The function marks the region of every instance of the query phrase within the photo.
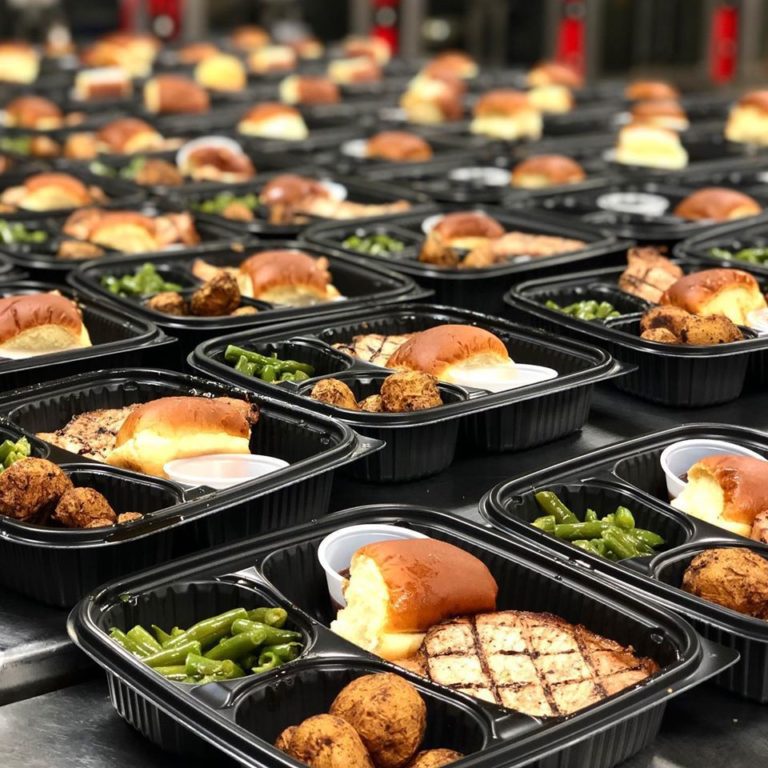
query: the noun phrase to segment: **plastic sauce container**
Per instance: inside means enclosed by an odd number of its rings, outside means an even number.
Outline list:
[[[228,488],[263,476],[288,466],[288,462],[275,457],[251,454],[216,454],[177,459],[164,464],[164,470],[169,479],[188,487],[207,486],[216,489]]]

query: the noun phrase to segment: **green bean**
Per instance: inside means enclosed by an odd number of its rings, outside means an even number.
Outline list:
[[[259,655],[258,665],[252,668],[252,672],[256,674],[261,674],[281,666],[282,663],[277,654],[269,651],[266,651]]]
[[[206,658],[216,660],[230,659],[234,661],[254,652],[259,646],[264,645],[267,635],[265,631],[254,630],[238,633],[224,640],[204,654]]]
[[[616,526],[623,529],[633,529],[635,526],[635,520],[633,515],[629,509],[623,506],[618,506],[614,514],[614,521]]]
[[[278,628],[282,628],[287,620],[288,614],[285,609],[278,607],[262,607],[248,611],[248,620],[261,623]]]
[[[123,631],[116,627],[112,627],[109,631],[110,638],[118,643],[129,652],[135,655],[141,655],[138,648],[135,643],[132,642]]]
[[[598,515],[596,511],[592,509],[587,509],[585,513],[584,522],[594,522],[598,520]]]
[[[170,665],[168,666],[164,666],[156,667],[153,669],[167,679],[179,682],[185,682],[187,677],[185,665]]]
[[[231,632],[233,623],[238,619],[247,618],[247,611],[243,608],[237,608],[198,622],[180,635],[174,638],[168,643],[167,648],[173,648],[195,640],[205,647],[219,640]]]
[[[558,524],[573,523],[579,522],[575,514],[569,510],[561,500],[552,491],[542,491],[535,494],[536,501],[547,515],[554,515]]]
[[[263,631],[265,634],[265,644],[269,645],[280,644],[301,639],[301,633],[270,626],[260,622],[256,622],[245,619],[239,619],[232,624],[232,634],[246,633]]]
[[[298,642],[289,642],[277,645],[265,646],[262,651],[261,655],[270,653],[275,654],[282,664],[295,660],[298,656],[302,648],[302,644]],[[262,663],[260,658],[259,664]]]
[[[125,634],[139,649],[143,656],[150,656],[162,650],[162,646],[155,638],[140,625],[136,625]]]
[[[152,623],[151,627],[155,637],[158,643],[164,648],[172,638],[170,634],[166,633],[163,629],[156,625]]]
[[[202,651],[200,642],[191,640],[183,644],[172,647],[168,646],[157,653],[152,655],[143,657],[143,661],[151,667],[160,667],[176,665],[185,663],[187,655],[190,653],[200,655]]]
[[[554,533],[556,524],[556,519],[554,515],[547,515],[538,518],[533,521],[532,525],[542,530],[550,533]]]
[[[185,666],[186,675],[190,677],[197,678],[212,677],[220,680],[231,679],[244,676],[244,672],[242,668],[231,659],[215,660],[202,656],[194,654],[189,654],[186,659]]]
[[[560,524],[556,525],[554,529],[554,536],[570,540],[577,539],[586,539],[599,538],[608,526],[603,521],[593,521],[591,522],[583,522]]]
[[[637,547],[632,539],[626,536],[625,532],[617,527],[612,526],[603,532],[602,537],[609,549],[620,559],[625,559],[639,556]]]
[[[184,634],[184,630],[177,626],[175,626],[171,629],[170,634],[171,638],[173,639],[183,634]]]
[[[637,539],[641,541],[648,546],[652,548],[658,547],[664,544],[665,540],[659,535],[649,530],[637,528],[634,528],[631,533]]]

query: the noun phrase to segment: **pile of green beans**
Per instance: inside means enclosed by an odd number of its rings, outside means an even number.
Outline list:
[[[20,222],[9,222],[4,220],[0,220],[0,242],[7,244],[39,244],[47,241],[48,235],[45,231],[41,230],[30,229]]]
[[[262,674],[297,658],[302,649],[301,633],[283,629],[288,613],[282,608],[261,607],[250,610],[237,608],[198,622],[185,631],[176,626],[168,632],[155,625],[151,625],[151,632],[139,624],[125,632],[114,626],[108,631],[112,639],[167,679],[185,683],[198,684],[239,678],[249,674]]]
[[[656,554],[655,549],[664,544],[664,539],[654,532],[636,527],[633,513],[625,506],[618,506],[615,511],[600,518],[596,511],[588,508],[582,521],[551,491],[541,491],[534,495],[540,508],[545,514],[532,522],[534,526],[559,538],[567,540],[573,545],[592,554],[612,560],[619,560]]]
[[[274,354],[267,356],[233,345],[228,345],[225,351],[225,360],[233,365],[235,370],[248,376],[256,377],[268,383],[277,383],[285,381],[301,382],[314,375],[314,366],[291,360],[281,360]]]
[[[128,297],[147,297],[161,292],[181,290],[182,286],[172,282],[165,281],[152,263],[146,263],[137,269],[135,273],[117,277],[113,275],[105,275],[101,277],[101,286],[113,294]]]
[[[606,301],[588,300],[579,301],[563,307],[559,305],[553,300],[547,300],[544,305],[549,309],[555,310],[576,318],[589,321],[602,321],[612,318],[618,317],[622,314],[614,308],[613,305]]]
[[[203,213],[218,215],[222,213],[229,205],[236,203],[244,206],[253,212],[260,204],[260,198],[256,195],[251,193],[239,196],[237,196],[230,192],[222,192],[211,198],[192,204],[193,208]]]
[[[89,163],[89,170],[93,173],[102,176],[114,178],[120,178],[133,181],[142,169],[148,160],[143,156],[136,156],[129,161],[126,165],[119,169],[97,160]]]
[[[31,446],[28,440],[24,436],[17,441],[6,439],[0,446],[0,472],[9,467],[14,463],[31,455]]]
[[[28,155],[31,153],[32,141],[32,137],[28,135],[23,135],[11,136],[7,135],[0,137],[0,151],[10,152],[21,155]]]
[[[342,247],[367,255],[387,256],[388,255],[401,253],[405,249],[405,245],[402,241],[385,234],[378,234],[362,235],[354,234],[346,238],[342,243]]]
[[[741,249],[737,251],[732,251],[716,247],[711,249],[709,253],[711,257],[728,260],[737,260],[760,265],[768,264],[768,247],[750,247]]]

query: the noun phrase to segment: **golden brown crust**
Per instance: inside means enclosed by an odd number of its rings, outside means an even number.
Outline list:
[[[270,37],[266,30],[259,26],[255,25],[242,25],[235,28],[231,36],[232,44],[239,48],[246,50],[250,50],[267,45],[270,41]]]
[[[42,293],[8,297],[0,299],[0,343],[4,343],[27,329],[45,325],[57,325],[65,327],[75,336],[79,336],[82,328],[82,319],[74,302],[59,294]]]
[[[281,205],[293,206],[311,197],[328,197],[330,194],[327,188],[320,182],[314,179],[296,174],[280,174],[269,181],[261,190],[260,198],[264,205],[268,206]]]
[[[254,298],[276,286],[288,285],[313,287],[319,294],[325,292],[330,284],[331,276],[325,259],[316,259],[299,250],[277,249],[252,255],[241,264],[240,270],[251,278]]]
[[[240,123],[258,123],[264,120],[270,120],[276,117],[290,117],[303,120],[301,113],[292,106],[276,102],[265,102],[256,105],[247,111],[241,119]]]
[[[190,152],[186,158],[185,165],[192,173],[201,168],[209,166],[226,175],[233,174],[246,178],[254,175],[256,171],[250,158],[242,152],[236,152],[227,147],[215,146],[204,146]]]
[[[209,42],[200,41],[188,44],[182,47],[178,52],[178,57],[181,62],[188,64],[195,64],[205,59],[219,54],[220,52],[217,46]]]
[[[161,114],[165,113],[176,114],[196,114],[208,112],[210,108],[210,99],[205,89],[197,83],[189,78],[180,75],[168,74],[155,76],[145,84],[145,104],[151,111]]]
[[[126,117],[115,120],[105,125],[97,132],[96,136],[97,140],[117,152],[122,152],[128,143],[140,134],[156,134],[155,129],[149,124],[143,120],[131,117]]]
[[[628,100],[635,101],[673,101],[679,99],[680,95],[679,90],[669,83],[662,81],[644,80],[640,80],[629,84],[625,90],[625,96]]]
[[[763,89],[759,90],[754,90],[746,93],[738,100],[737,105],[740,107],[753,107],[764,112],[768,112],[768,89]]]
[[[50,100],[40,96],[32,95],[24,95],[10,101],[5,107],[5,112],[9,119],[9,123],[15,127],[34,128],[43,123],[52,126],[56,123],[60,123],[63,119],[63,114],[60,108]]]
[[[431,539],[382,541],[364,546],[355,553],[352,561],[360,557],[368,557],[375,561],[389,592],[389,619],[387,632],[417,632],[424,631],[449,617],[495,610],[498,588],[495,580],[484,563],[464,550],[445,542]]]
[[[757,515],[768,510],[768,462],[748,456],[729,456],[710,456],[698,461],[712,475],[724,492],[724,504],[723,518],[751,525]]]
[[[650,118],[661,117],[671,117],[683,119],[687,117],[685,112],[680,104],[673,100],[647,100],[635,103],[631,109],[631,115],[633,120],[641,122]]]
[[[760,294],[759,284],[751,274],[737,269],[717,268],[692,273],[679,279],[665,291],[660,300],[661,304],[677,306],[695,314],[701,312],[711,300],[721,292],[739,286],[743,287],[751,293]]]
[[[298,98],[298,102],[304,104],[324,104],[337,103],[341,101],[341,93],[336,83],[326,77],[320,76],[296,76],[296,83]]]
[[[477,101],[474,107],[473,113],[475,117],[512,116],[520,112],[524,112],[532,109],[526,93],[511,89],[498,89],[484,93]]]
[[[501,237],[505,232],[503,226],[497,221],[486,214],[479,211],[460,211],[444,215],[431,231],[434,235],[438,236],[449,244],[453,239],[471,237],[481,237],[491,239]]]
[[[760,204],[753,198],[734,189],[719,187],[706,187],[698,190],[681,201],[674,209],[674,215],[689,220],[706,220],[721,221],[759,214],[762,210]]]
[[[555,84],[577,89],[583,87],[584,83],[583,77],[571,66],[555,61],[546,61],[538,63],[530,72],[528,76],[530,85],[544,85]]]
[[[512,181],[514,185],[519,183],[529,176],[545,177],[549,185],[555,185],[575,183],[585,179],[586,175],[581,165],[574,160],[566,156],[558,154],[543,154],[529,157],[516,165],[512,173]]]
[[[78,179],[66,173],[60,173],[52,172],[32,175],[25,180],[24,185],[27,192],[32,193],[50,187],[57,187],[66,191],[67,195],[73,200],[73,205],[85,205],[93,201],[92,196],[85,185]]]
[[[45,459],[32,457],[19,460],[0,473],[0,515],[5,515],[17,520],[40,524],[44,524],[63,494],[73,487],[72,482],[67,474],[57,465]]]
[[[244,401],[226,397],[209,398],[205,397],[164,397],[141,405],[135,408],[124,422],[116,437],[115,448],[119,447],[135,437],[141,431],[148,430],[163,436],[173,438],[189,433],[212,432],[223,432],[233,437],[246,438],[250,437],[250,426],[249,417],[252,411],[252,406]]]
[[[451,365],[465,361],[477,356],[491,356],[501,362],[509,361],[509,354],[505,345],[499,338],[490,332],[476,326],[445,324],[415,334],[399,347],[389,359],[387,363],[387,368],[421,371],[439,377]]]
[[[369,138],[367,144],[367,153],[369,157],[398,161],[417,162],[432,159],[432,150],[428,142],[416,134],[404,131],[382,131]]]
[[[476,61],[463,51],[444,51],[431,59],[423,69],[424,73],[431,76],[438,76],[446,74],[458,78],[466,78],[474,76],[478,69]]]

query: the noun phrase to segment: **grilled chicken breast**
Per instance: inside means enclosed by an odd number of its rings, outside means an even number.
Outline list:
[[[657,248],[650,246],[630,248],[627,255],[628,266],[619,278],[618,286],[623,291],[655,304],[659,303],[663,293],[684,275],[682,269],[664,256]]]
[[[560,716],[572,713],[645,679],[659,669],[652,659],[638,657],[628,648],[551,614],[516,611],[506,611],[454,619],[434,626],[427,633],[417,656],[404,665],[454,690],[534,716]]]
[[[389,359],[399,347],[414,334],[391,335],[369,334],[354,336],[351,343],[339,343],[331,345],[336,349],[369,363],[385,367]]]

